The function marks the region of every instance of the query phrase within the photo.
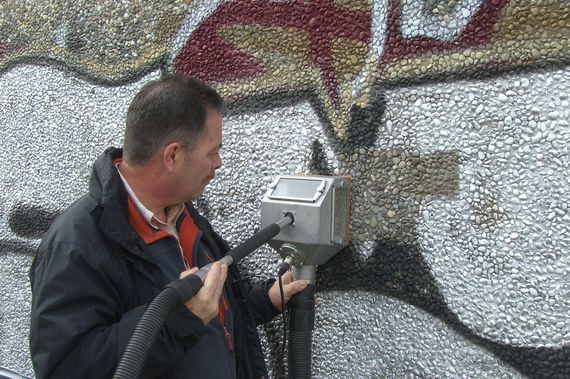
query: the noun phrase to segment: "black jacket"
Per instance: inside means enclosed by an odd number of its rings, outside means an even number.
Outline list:
[[[128,222],[127,194],[112,161],[123,153],[120,149],[110,148],[95,162],[89,186],[89,194],[78,200],[56,219],[43,239],[31,268],[32,297],[30,347],[35,373],[38,378],[111,378],[118,363],[138,322],[147,306],[166,284],[161,271],[150,254],[145,244]],[[241,378],[258,378],[268,376],[256,326],[268,321],[278,313],[271,303],[267,291],[270,281],[251,286],[242,279],[234,266],[230,266],[226,283],[235,322],[235,340],[237,375]],[[143,373],[144,378],[191,378],[191,373],[181,372],[181,362],[187,350],[193,346],[201,335],[204,327],[202,321],[182,305],[170,315],[152,348]],[[218,260],[229,249],[227,244],[215,233],[207,220],[198,214],[191,204],[187,204],[188,209],[203,234],[204,241]]]

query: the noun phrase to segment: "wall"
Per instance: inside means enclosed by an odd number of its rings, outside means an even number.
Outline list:
[[[234,246],[258,229],[260,199],[276,175],[304,172],[353,176],[351,245],[319,268],[317,316],[313,350],[313,376],[330,378],[361,377],[517,377],[570,377],[570,192],[569,171],[570,5],[563,0],[350,1],[124,1],[5,1],[0,8],[0,179],[0,365],[33,377],[27,344],[30,291],[27,272],[40,236],[55,215],[86,190],[91,163],[108,145],[121,145],[125,109],[138,87],[164,72],[183,71],[208,81],[223,94],[229,105],[224,120],[224,166],[197,205]],[[284,377],[285,369],[281,359],[282,328],[280,318],[260,330],[272,377]],[[274,273],[277,254],[266,246],[244,260],[242,268],[258,278]]]

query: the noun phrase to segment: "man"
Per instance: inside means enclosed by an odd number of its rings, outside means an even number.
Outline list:
[[[221,164],[220,151],[222,144],[222,100],[216,92],[202,82],[180,75],[168,75],[144,86],[134,98],[127,112],[123,149],[109,148],[94,164],[88,194],[77,201],[56,219],[43,239],[31,268],[32,300],[30,347],[35,372],[38,378],[108,378],[112,376],[134,330],[147,306],[166,284],[222,257],[230,249],[189,201],[199,198]],[[267,281],[252,286],[241,278],[236,268],[214,263],[200,292],[170,315],[151,350],[143,372],[144,378],[259,378],[267,375],[256,326],[273,318],[280,311],[281,299],[275,282]],[[307,286],[304,281],[294,281],[288,273],[284,279],[284,302]]]

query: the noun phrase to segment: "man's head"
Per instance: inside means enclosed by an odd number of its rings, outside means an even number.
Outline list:
[[[123,158],[131,164],[139,166],[144,164],[162,148],[172,142],[178,142],[188,149],[192,149],[199,137],[203,133],[206,119],[209,111],[222,112],[223,102],[219,94],[213,89],[201,81],[182,75],[176,74],[165,76],[144,86],[136,95],[129,106],[126,117],[126,127],[124,137],[124,146]]]
[[[222,140],[222,100],[217,92],[202,82],[183,75],[168,75],[143,87],[135,96],[127,112],[124,142],[123,161],[127,166],[137,170],[139,178],[144,181],[144,187],[148,190],[155,189],[152,197],[159,203],[163,201],[166,205],[179,203],[200,197],[205,187],[214,176],[215,170],[221,167],[220,151]]]

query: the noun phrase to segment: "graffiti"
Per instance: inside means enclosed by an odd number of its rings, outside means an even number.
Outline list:
[[[344,94],[360,69],[370,42],[370,8],[364,5],[346,7],[340,6],[331,1],[278,3],[240,1],[225,4],[217,9],[213,15],[202,23],[190,37],[175,61],[175,70],[189,73],[213,82],[228,99],[238,99],[262,93],[271,94],[302,90],[316,90],[320,101],[325,104],[327,118],[335,123],[337,118],[346,118],[340,109],[346,109],[348,97]],[[220,69],[211,71],[212,62]],[[203,42],[218,41],[212,45]]]
[[[240,98],[261,93],[269,94],[309,88],[316,92],[320,104],[338,139],[345,140],[351,112],[355,106],[364,107],[371,98],[367,88],[377,82],[395,82],[412,79],[416,80],[454,73],[476,74],[479,70],[495,66],[509,68],[531,63],[533,60],[521,60],[516,46],[531,48],[525,44],[514,43],[515,48],[502,49],[521,37],[505,30],[521,30],[510,27],[510,19],[501,22],[501,14],[509,2],[505,0],[495,2],[489,0],[482,2],[459,2],[451,11],[442,6],[430,6],[430,2],[406,2],[400,7],[398,2],[374,2],[373,6],[365,5],[345,7],[330,1],[319,1],[310,3],[294,2],[275,5],[270,3],[232,2],[222,5],[191,35],[175,61],[175,70],[192,74],[214,83],[227,98]],[[569,58],[557,47],[543,53],[555,59]],[[566,20],[567,16],[547,16],[560,19],[547,19],[548,25]],[[548,40],[557,45],[562,42],[555,37],[546,36]],[[561,35],[569,32],[565,26],[560,28]],[[439,19],[445,21],[445,27],[440,27]],[[523,7],[521,13],[532,12]],[[417,11],[421,11],[421,17],[417,18]],[[205,41],[217,41],[211,45]],[[567,7],[559,2],[558,7]]]
[[[419,307],[444,321],[448,326],[465,336],[474,344],[487,350],[528,377],[537,378],[562,378],[561,374],[570,370],[570,350],[569,346],[535,347],[513,346],[482,336],[462,321],[449,305],[439,288],[431,269],[417,248],[378,240],[374,245],[372,254],[363,261],[355,257],[359,255],[347,249],[330,260],[318,273],[319,291],[328,291],[349,288],[371,291],[395,298]]]
[[[149,70],[158,66],[165,58],[168,53],[169,40],[180,27],[185,15],[190,11],[191,2],[175,1],[165,4],[159,1],[141,3],[137,1],[127,2],[112,2],[106,5],[90,1],[69,1],[65,0],[29,2],[23,3],[19,1],[6,0],[1,7],[5,10],[2,15],[3,26],[0,30],[0,69],[5,69],[17,62],[42,61],[53,63],[60,63],[74,71],[87,75],[100,82],[120,83],[138,78]]]
[[[7,227],[14,236],[11,238],[0,238],[0,254],[8,250],[11,250],[21,254],[31,255],[35,252],[36,245],[35,241],[40,238],[48,230],[50,225],[59,212],[55,212],[38,205],[32,205],[21,203],[16,205],[9,211]]]
[[[380,76],[385,81],[415,80],[446,75],[462,73],[480,74],[486,72],[544,64],[544,58],[548,56],[551,63],[556,60],[568,61],[568,56],[559,52],[567,42],[564,36],[568,35],[570,22],[567,7],[563,2],[548,1],[540,4],[517,2],[518,1],[483,1],[477,12],[473,13],[469,22],[457,31],[456,37],[451,40],[441,39],[431,39],[421,35],[406,39],[402,34],[397,32],[388,37],[387,53],[380,65],[381,69]],[[436,14],[437,6],[431,10],[430,15]],[[459,19],[454,19],[454,24],[459,27]],[[396,30],[398,29],[397,22],[391,22]],[[543,45],[552,46],[542,50]],[[466,12],[471,14],[473,6]],[[528,31],[528,35],[523,34],[523,30]],[[552,25],[560,26],[552,29]],[[448,17],[443,19],[452,20]]]
[[[539,379],[570,376],[566,285],[555,280],[567,277],[568,212],[568,97],[564,85],[570,81],[565,67],[570,60],[570,4],[563,0],[455,0],[447,1],[419,0],[216,1],[112,2],[104,6],[92,1],[46,1],[26,2],[7,0],[0,8],[0,79],[32,63],[66,69],[58,76],[48,69],[31,78],[26,70],[9,80],[24,84],[49,81],[47,88],[33,88],[15,100],[19,85],[6,94],[0,87],[0,103],[4,105],[0,128],[5,145],[0,218],[0,258],[30,260],[43,232],[87,180],[87,164],[103,144],[116,143],[122,109],[115,109],[122,88],[165,72],[185,72],[211,83],[228,100],[224,171],[196,205],[233,244],[255,229],[261,188],[274,174],[297,172],[352,176],[351,245],[317,270],[319,292],[335,297],[342,292],[367,293],[413,307],[426,324],[435,319],[465,340],[470,349],[497,362],[494,367],[462,362],[463,376],[521,375]],[[274,323],[266,328],[270,365],[276,378],[286,375],[279,353],[281,326]],[[253,257],[248,263],[254,274],[264,275],[273,268],[266,257]],[[73,93],[57,84],[79,74],[74,83],[87,89]],[[391,326],[407,330],[407,316],[394,315]],[[434,366],[416,376],[439,376],[446,370]],[[44,173],[48,169],[64,172],[71,180],[59,187],[60,175]],[[78,111],[69,105],[84,97],[85,107]],[[45,165],[20,165],[27,160],[45,160]],[[95,115],[86,121],[81,113],[92,107]],[[377,304],[366,304],[366,311],[381,313]],[[99,98],[92,95],[101,89],[115,91]],[[365,335],[355,346],[374,345]],[[6,351],[0,351],[0,366],[6,365]],[[124,106],[134,90],[130,87],[124,94]],[[108,110],[109,118],[99,122],[102,110]],[[407,354],[392,345],[392,355]],[[0,335],[15,340],[2,326]],[[0,314],[3,321],[19,311]],[[3,295],[2,304],[16,302]],[[57,113],[45,123],[44,114]],[[359,308],[358,298],[348,305]],[[379,363],[384,370],[394,363]]]
[[[570,11],[566,2],[553,0],[538,4],[504,0],[470,0],[445,2],[380,0],[372,2],[336,2],[331,0],[279,2],[254,2],[238,0],[209,6],[208,12],[198,12],[205,7],[179,1],[141,5],[135,2],[103,7],[90,3],[61,1],[27,7],[9,1],[4,7],[11,10],[3,21],[14,34],[0,34],[0,70],[20,61],[41,60],[61,62],[72,69],[104,82],[117,83],[135,79],[152,68],[167,64],[165,68],[188,73],[214,84],[227,99],[237,100],[253,96],[267,95],[277,97],[291,91],[312,91],[337,137],[345,142],[354,107],[365,107],[370,100],[368,88],[377,82],[394,83],[420,80],[452,74],[472,75],[493,70],[540,64],[548,57],[548,63],[568,60],[568,33],[570,29]],[[85,17],[86,22],[77,23],[77,13]],[[46,18],[55,20],[47,24],[39,21]]]
[[[465,1],[455,1],[446,3],[429,1],[403,1],[401,4],[401,33],[404,38],[412,38],[422,36],[438,40],[446,41],[450,41],[456,38],[460,32],[472,19],[474,14],[478,11],[481,6],[482,0],[469,0]],[[496,2],[497,9],[501,10],[501,4]]]
[[[8,224],[10,228],[17,236],[31,239],[40,238],[48,229],[51,223],[56,216],[56,213],[47,211],[46,209],[36,206],[30,206],[26,204],[18,204],[11,211],[8,220]]]

